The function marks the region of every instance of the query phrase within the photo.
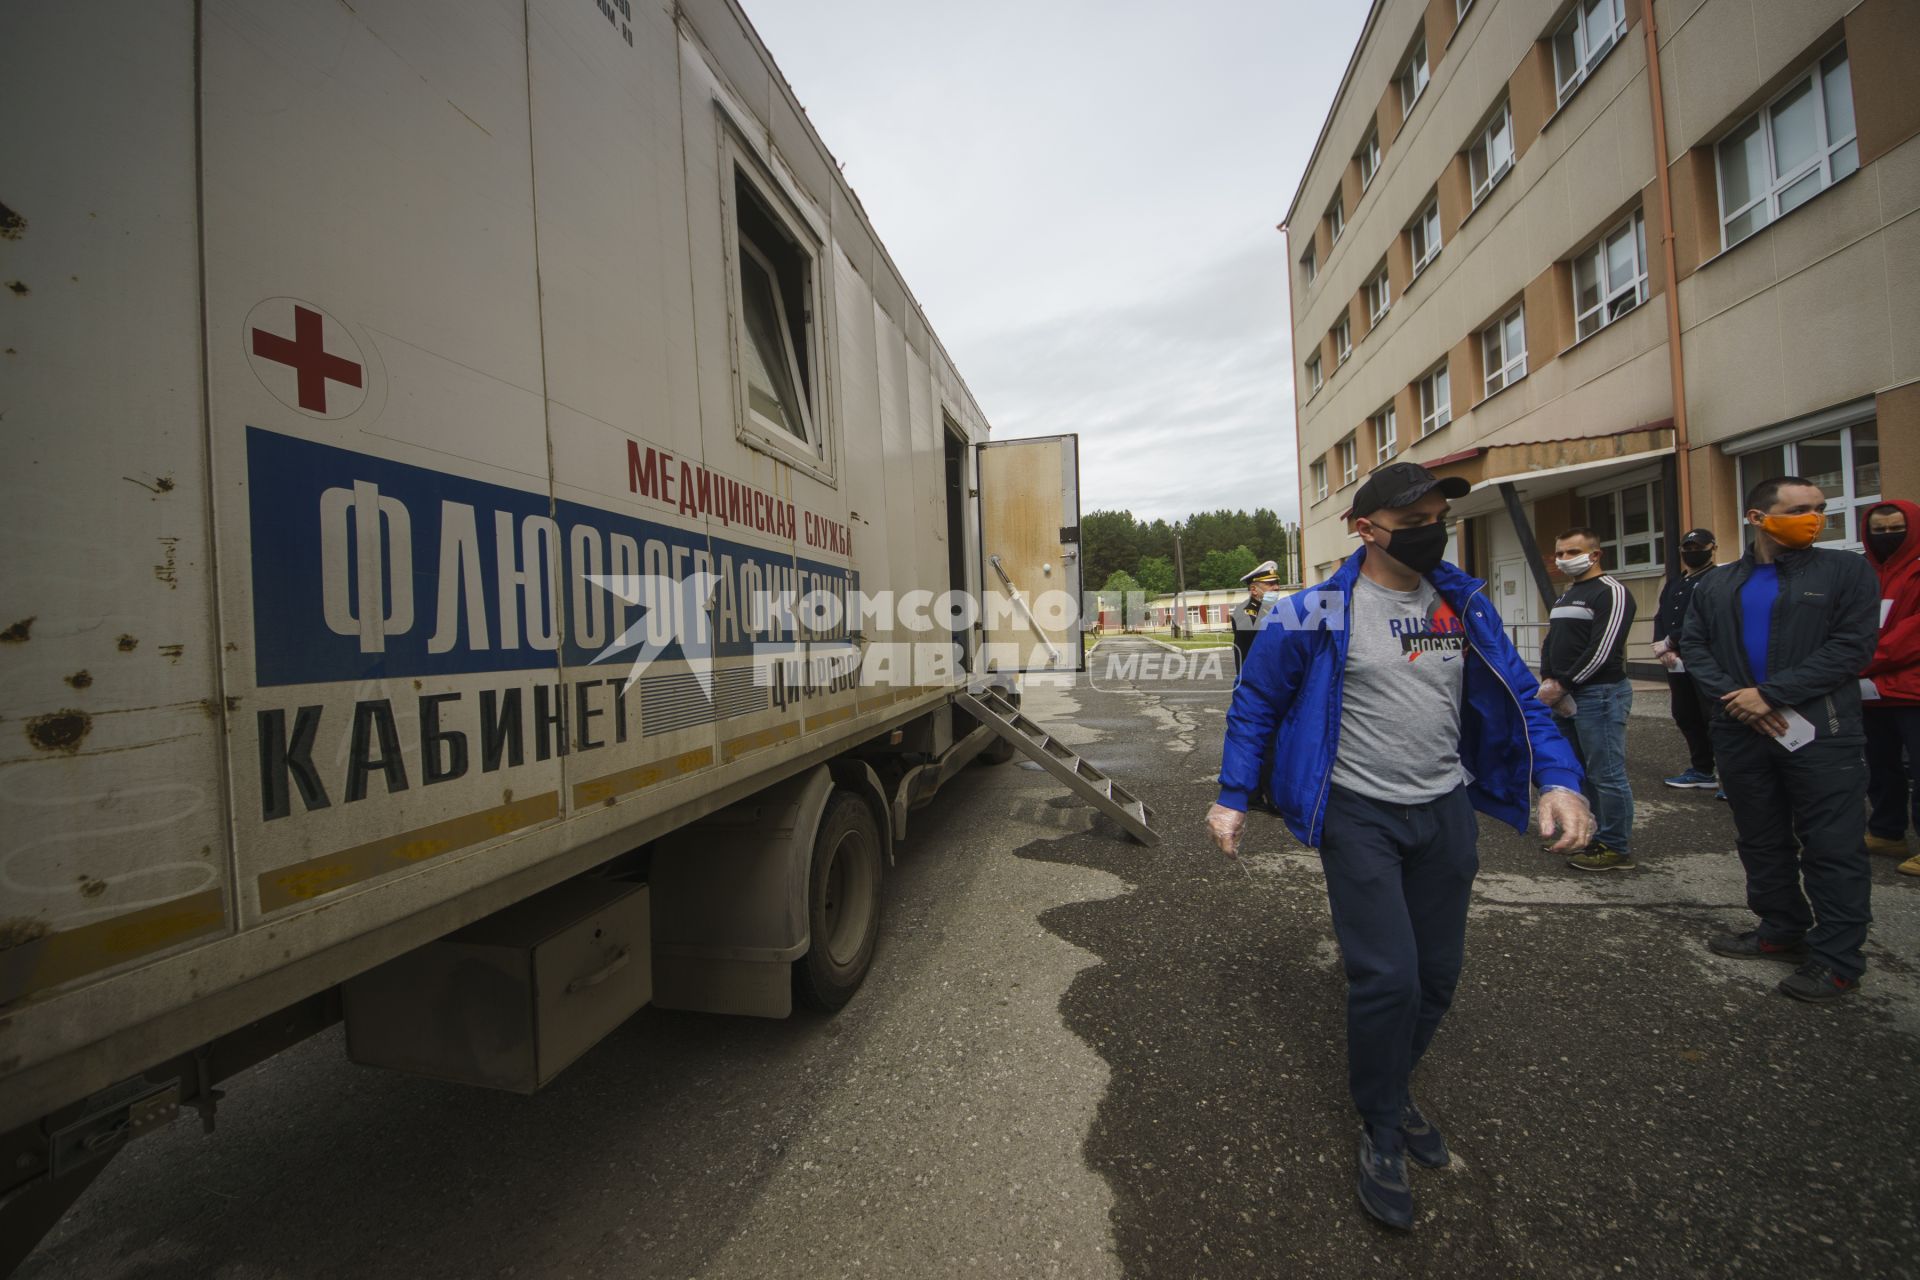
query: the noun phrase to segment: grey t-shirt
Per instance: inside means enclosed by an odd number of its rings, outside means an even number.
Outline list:
[[[1463,781],[1459,757],[1460,713],[1466,655],[1464,624],[1427,579],[1411,592],[1388,589],[1361,574],[1353,589],[1351,631],[1344,675],[1343,707],[1332,782],[1346,789],[1390,803],[1423,803],[1448,793]]]

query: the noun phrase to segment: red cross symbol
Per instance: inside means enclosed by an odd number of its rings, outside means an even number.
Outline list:
[[[323,318],[319,312],[295,304],[295,337],[291,340],[260,328],[252,329],[252,351],[255,356],[290,366],[296,370],[299,407],[318,413],[326,413],[326,384],[330,379],[355,388],[363,387],[363,368],[361,364],[326,353],[322,334]]]

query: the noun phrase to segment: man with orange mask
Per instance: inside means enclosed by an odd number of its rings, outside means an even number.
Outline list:
[[[1679,642],[1686,667],[1715,706],[1711,729],[1720,776],[1734,812],[1738,853],[1745,869],[1748,905],[1759,919],[1757,929],[1710,938],[1709,949],[1722,956],[1782,961],[1798,966],[1779,986],[1781,993],[1809,1002],[1832,1002],[1856,990],[1864,967],[1862,949],[1870,921],[1870,871],[1864,839],[1867,778],[1859,674],[1871,658],[1877,638],[1880,588],[1872,567],[1856,553],[1813,547],[1825,528],[1826,495],[1806,478],[1782,477],[1761,481],[1745,497],[1752,544],[1744,557],[1701,580]]]

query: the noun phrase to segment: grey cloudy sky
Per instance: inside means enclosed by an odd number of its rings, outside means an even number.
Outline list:
[[[742,0],[748,13],[860,197],[889,250],[1000,436],[1081,432],[1083,509],[1125,508],[1149,518],[1218,507],[1272,507],[1290,518],[1298,514],[1284,245],[1277,230],[1367,10],[1366,0],[1205,0],[1181,6],[1137,0]]]

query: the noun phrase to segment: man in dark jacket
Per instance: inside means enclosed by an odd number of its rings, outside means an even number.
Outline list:
[[[1561,533],[1555,543],[1555,567],[1570,583],[1553,605],[1542,654],[1539,700],[1557,710],[1570,696],[1575,710],[1562,723],[1568,730],[1585,774],[1585,793],[1596,815],[1596,837],[1589,848],[1572,853],[1568,865],[1588,872],[1634,869],[1631,849],[1633,798],[1626,768],[1626,730],[1633,690],[1624,668],[1626,640],[1637,606],[1624,585],[1603,570],[1601,540],[1592,528],[1576,527]]]
[[[1870,872],[1864,843],[1866,783],[1859,676],[1874,652],[1880,586],[1863,556],[1813,547],[1825,526],[1825,495],[1802,477],[1763,480],[1746,495],[1746,519],[1754,528],[1748,554],[1700,581],[1681,636],[1681,657],[1717,708],[1711,725],[1720,775],[1735,814],[1737,848],[1746,872],[1748,904],[1760,921],[1753,931],[1713,937],[1708,944],[1717,955],[1794,962],[1798,969],[1779,984],[1783,993],[1808,1002],[1835,1001],[1856,989],[1864,968],[1862,948],[1870,921]]]
[[[1248,599],[1235,609],[1233,615],[1233,641],[1237,661],[1236,670],[1244,669],[1254,636],[1265,613],[1269,596],[1280,586],[1281,578],[1274,560],[1266,560],[1240,579],[1249,589]]]
[[[1714,789],[1718,786],[1709,727],[1710,708],[1680,656],[1678,645],[1686,613],[1699,578],[1714,567],[1715,535],[1706,527],[1687,531],[1680,543],[1681,573],[1664,584],[1654,622],[1652,652],[1666,669],[1672,718],[1689,746],[1689,768],[1663,780],[1668,787]]]
[[[1920,853],[1909,858],[1906,839],[1910,803],[1914,827],[1920,828],[1920,504],[1891,499],[1864,510],[1861,517],[1861,537],[1869,562],[1875,566],[1881,583],[1880,628],[1873,658],[1865,669],[1861,686],[1867,742],[1870,808],[1867,839],[1868,851],[1905,858],[1897,870],[1910,875],[1920,875]]]
[[[1410,1228],[1414,1211],[1405,1158],[1433,1168],[1450,1163],[1446,1141],[1412,1101],[1408,1082],[1450,1003],[1461,970],[1469,897],[1478,865],[1476,808],[1525,831],[1531,790],[1537,786],[1540,831],[1566,850],[1584,844],[1593,830],[1579,769],[1479,582],[1445,562],[1447,498],[1465,494],[1464,480],[1437,478],[1415,463],[1379,466],[1359,489],[1347,518],[1363,546],[1325,584],[1279,600],[1257,636],[1229,708],[1218,799],[1207,815],[1209,830],[1224,853],[1236,856],[1249,800],[1264,782],[1293,835],[1320,851],[1335,931],[1348,978],[1348,1081],[1362,1124],[1357,1186],[1364,1209],[1392,1227]]]

